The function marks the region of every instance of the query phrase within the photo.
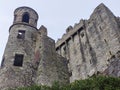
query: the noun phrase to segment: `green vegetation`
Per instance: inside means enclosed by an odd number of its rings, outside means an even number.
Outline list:
[[[60,83],[56,82],[50,87],[48,86],[37,86],[37,85],[29,87],[19,88],[15,90],[120,90],[120,78],[109,77],[101,76],[95,76],[93,77],[92,77],[88,79],[84,80],[79,80],[78,82],[78,80],[70,84],[66,85],[62,85],[62,86],[58,84]]]

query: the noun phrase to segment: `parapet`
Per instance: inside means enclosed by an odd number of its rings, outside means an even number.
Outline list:
[[[84,20],[81,19],[80,22],[75,24],[74,27],[70,26],[66,29],[66,33],[64,34],[63,34],[62,38],[57,40],[56,44],[56,48],[63,44],[64,43],[66,43],[64,42],[68,40],[72,37],[70,36],[74,36],[74,34],[78,31],[83,29],[84,27]]]
[[[45,26],[41,25],[40,29],[39,27],[39,33],[40,31],[41,35],[46,35],[47,37],[47,28]]]
[[[73,30],[73,28],[74,27],[70,26],[66,29],[66,33],[71,32],[69,31]]]

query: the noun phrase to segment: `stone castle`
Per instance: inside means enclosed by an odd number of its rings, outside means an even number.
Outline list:
[[[3,90],[9,88],[13,88],[26,86],[30,86],[34,84],[43,85],[48,85],[50,86],[53,82],[57,81],[61,84],[66,84],[72,82],[76,81],[74,80],[84,79],[98,74],[109,75],[116,77],[120,77],[120,18],[115,16],[114,15],[104,4],[100,4],[94,11],[88,20],[80,20],[80,22],[74,25],[74,27],[70,26],[66,29],[66,33],[55,43],[55,41],[49,37],[47,35],[47,28],[42,25],[38,30],[37,28],[38,14],[32,8],[26,7],[21,7],[17,8],[14,12],[14,19],[13,23],[9,29],[9,36],[3,56],[0,72],[0,90]]]

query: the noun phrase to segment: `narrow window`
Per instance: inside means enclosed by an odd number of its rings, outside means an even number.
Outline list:
[[[92,47],[89,47],[89,50],[92,51]]]
[[[99,29],[102,31],[101,25],[100,27],[99,25]]]
[[[112,55],[111,51],[109,51],[109,54]]]
[[[30,23],[29,22],[29,14],[28,13],[24,13],[23,17],[22,18],[22,22]]]
[[[90,58],[90,64],[92,64],[92,60]]]
[[[107,45],[107,40],[105,39],[104,40],[104,41]]]
[[[20,39],[24,39],[25,37],[25,31],[23,30],[19,30],[18,33],[17,38]]]
[[[82,27],[78,29],[78,32],[80,32],[85,28]]]
[[[67,46],[63,47],[64,53],[64,54],[68,53],[66,51],[66,47]]]
[[[22,67],[24,55],[20,54],[15,54],[14,64],[12,65],[17,66],[18,66]]]

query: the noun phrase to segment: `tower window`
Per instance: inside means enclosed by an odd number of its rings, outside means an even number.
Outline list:
[[[22,54],[15,54],[15,57],[14,64],[12,65],[16,66],[20,66],[21,67],[23,63],[23,61],[24,55]]]
[[[23,17],[22,18],[22,22],[30,23],[29,22],[29,14],[28,13],[24,13]]]
[[[19,30],[18,33],[17,38],[20,39],[24,39],[25,37],[25,31],[23,30]]]

